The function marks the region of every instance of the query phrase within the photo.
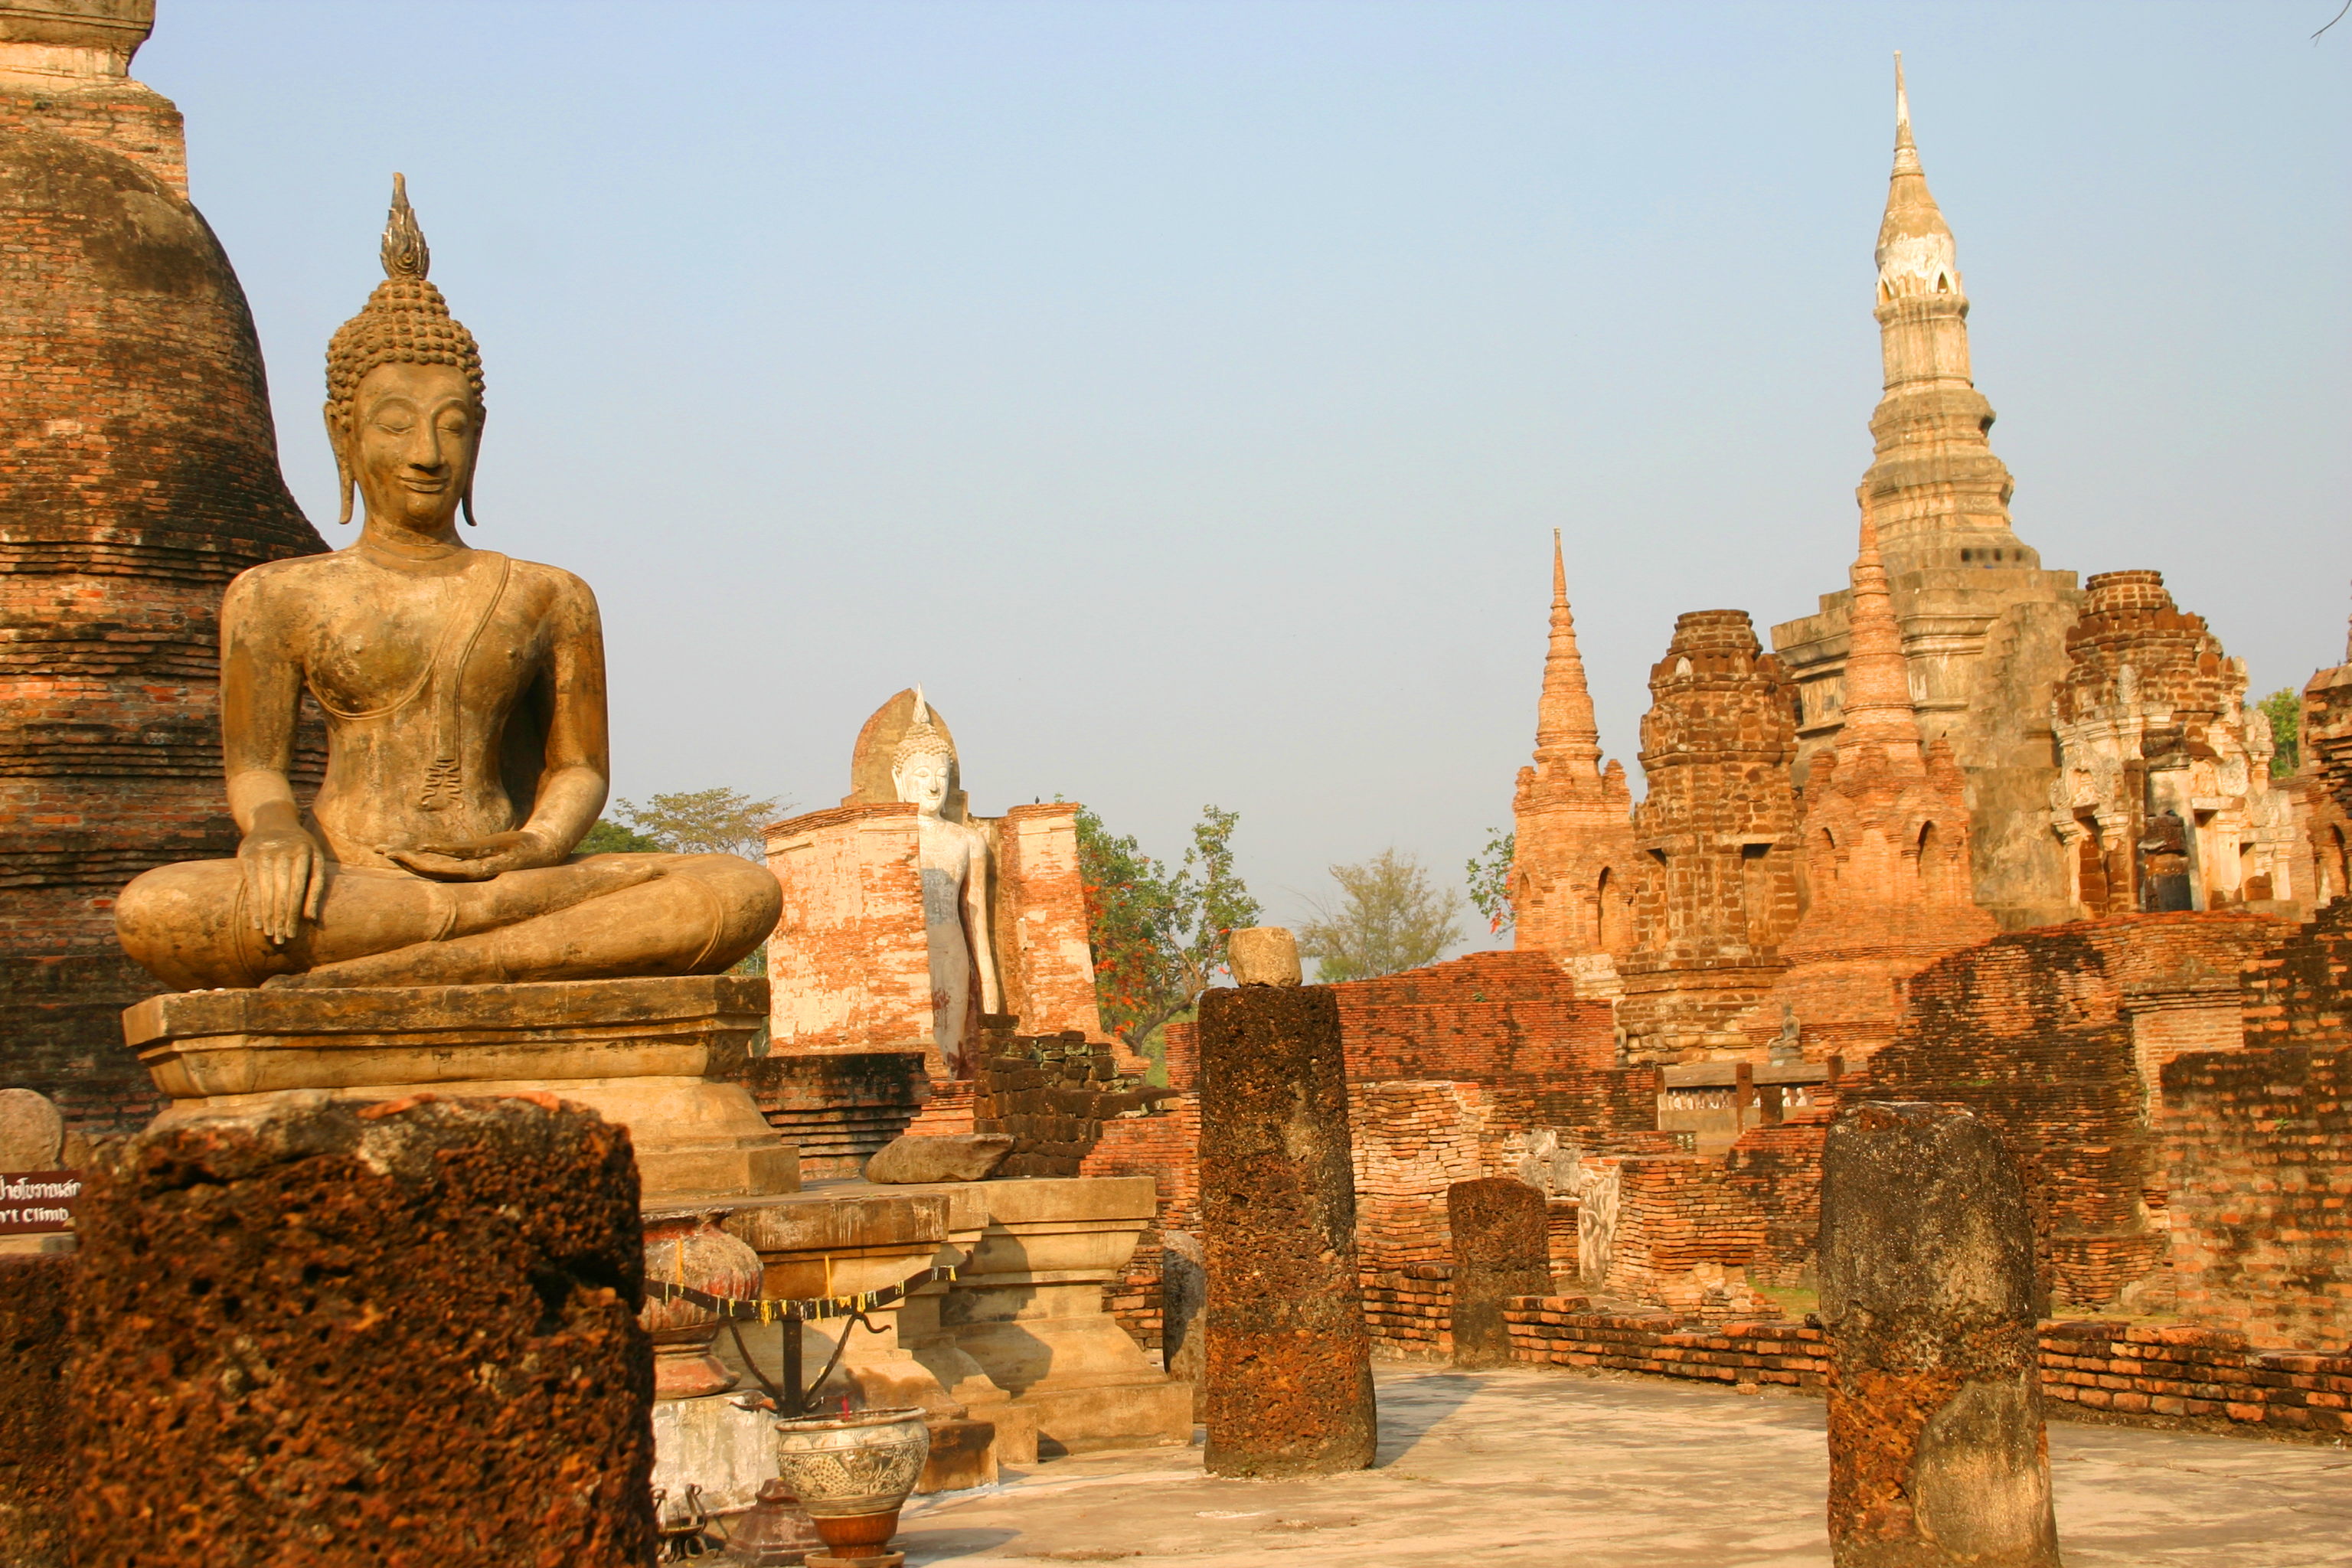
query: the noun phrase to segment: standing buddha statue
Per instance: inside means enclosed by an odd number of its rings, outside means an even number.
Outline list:
[[[990,844],[983,830],[946,815],[946,805],[957,791],[957,763],[953,748],[932,721],[919,685],[916,689],[913,721],[892,752],[891,780],[899,803],[917,805],[921,897],[927,937],[934,1044],[952,1074],[968,1077],[966,1044],[977,1035],[977,1013],[998,1014],[1002,1005],[991,928],[989,895]]]

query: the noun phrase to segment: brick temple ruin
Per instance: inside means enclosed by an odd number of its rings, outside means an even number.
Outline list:
[[[1993,1127],[2018,1162],[2032,1220],[2044,1384],[2062,1405],[2297,1433],[2349,1430],[2335,1402],[2352,1384],[2352,1229],[2330,1198],[2344,1179],[2343,1052],[2347,804],[2352,801],[2352,666],[2317,671],[2305,691],[2301,766],[2273,778],[2271,722],[2249,704],[2246,670],[2152,571],[2049,571],[2010,525],[2011,475],[1989,445],[1991,409],[1969,375],[1966,291],[1900,97],[1894,172],[1877,252],[1885,384],[1847,586],[1763,642],[1742,610],[1685,613],[1650,677],[1637,805],[1622,765],[1603,759],[1558,540],[1534,753],[1515,791],[1515,948],[1336,987],[1349,1082],[1361,1288],[1376,1349],[1393,1357],[1450,1356],[1456,1258],[1447,1195],[1465,1184],[1509,1177],[1543,1194],[1555,1295],[1513,1305],[1514,1354],[1532,1362],[1818,1387],[1829,1371],[1822,1331],[1797,1320],[1819,1277],[1822,1148],[1838,1107],[1871,1098],[1961,1105]],[[1160,1174],[1163,1232],[1196,1225],[1197,1042],[1185,1024],[1168,1028],[1169,1102],[1098,1123],[1083,1170]],[[1140,1334],[1156,1334],[1155,1281],[1134,1275],[1122,1314]]]
[[[1895,165],[1876,257],[1885,378],[1845,586],[1764,636],[1743,609],[1685,612],[1649,674],[1639,804],[1623,763],[1603,758],[1557,535],[1534,754],[1516,778],[1515,947],[1286,997],[1314,1048],[1322,1219],[1346,1176],[1353,1239],[1291,1258],[1324,1328],[1352,1279],[1373,1355],[1555,1365],[1821,1391],[1839,1376],[1834,1336],[1804,1309],[1823,1276],[1822,1171],[1836,1116],[1864,1101],[1927,1102],[1997,1134],[2030,1236],[2032,1353],[2044,1396],[2077,1410],[2299,1436],[2352,1433],[2352,1223],[2344,1211],[2352,1082],[2352,650],[2305,688],[2300,767],[2281,778],[2243,668],[2153,572],[2047,570],[2010,525],[2011,481],[1969,369],[1966,290],[1898,92]],[[7,1430],[0,1528],[63,1540],[66,1408],[170,1410],[144,1389],[70,1382],[69,1276],[171,1296],[186,1282],[127,1259],[207,1204],[235,1202],[279,1237],[278,1206],[332,1221],[236,1268],[302,1275],[306,1247],[366,1251],[373,1292],[472,1290],[482,1333],[509,1332],[544,1279],[530,1236],[410,1265],[387,1248],[426,1202],[486,1205],[522,1230],[570,1228],[570,1332],[610,1370],[593,1400],[550,1394],[504,1451],[558,1446],[625,1501],[536,1510],[585,1560],[635,1560],[663,1519],[637,1493],[698,1475],[713,1499],[751,1510],[764,1429],[730,1400],[713,1313],[646,1292],[661,1266],[738,1300],[886,1293],[871,1339],[796,1339],[866,1405],[919,1405],[935,1444],[923,1490],[973,1485],[1060,1449],[1181,1445],[1192,1431],[1188,1372],[1243,1359],[1201,1326],[1202,1240],[1248,1183],[1287,1175],[1262,1125],[1240,1165],[1202,1175],[1247,1123],[1204,1125],[1200,1026],[1167,1027],[1164,1089],[1101,1026],[1069,803],[972,816],[960,786],[924,807],[898,791],[891,759],[934,714],[902,691],[859,734],[842,804],[773,826],[767,847],[782,899],[767,977],[625,981],[743,1111],[727,1158],[772,1172],[726,1189],[673,1173],[709,1153],[641,1122],[626,1160],[610,1121],[533,1090],[477,1115],[416,1094],[329,1111],[282,1150],[164,1126],[103,1153],[90,1254],[40,1253],[0,1298]],[[0,47],[47,52],[38,89],[1,68],[0,206],[5,405],[0,809],[0,1083],[48,1095],[78,1139],[136,1131],[172,1099],[124,1042],[122,1010],[155,991],[113,942],[110,903],[131,875],[234,847],[220,789],[215,639],[222,585],[248,565],[323,550],[279,481],[258,351],[236,278],[186,195],[178,111],[126,75],[152,5],[105,0],[59,14],[0,0]],[[960,1061],[944,1048],[926,809],[986,845],[962,889],[984,912],[995,1007],[971,1001]],[[988,1180],[863,1182],[869,1157],[906,1134],[1010,1144]],[[455,1365],[383,1371],[393,1400],[457,1401]],[[286,1021],[306,992],[157,998]],[[234,1334],[173,1302],[194,1365]],[[1301,1436],[1268,1401],[1241,1399],[1269,1452]],[[114,1476],[142,1476],[149,1453],[126,1426],[102,1458]],[[390,1142],[418,1155],[399,1184],[354,1152]],[[1332,1440],[1350,1465],[1370,1452],[1368,1415]],[[440,1528],[457,1481],[403,1517]],[[1268,1055],[1253,1080],[1265,1102],[1288,1083]],[[222,1022],[187,1033],[248,1042],[269,1031]]]

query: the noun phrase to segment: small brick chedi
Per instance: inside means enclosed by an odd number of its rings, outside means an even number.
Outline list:
[[[1650,790],[1634,813],[1634,837],[1643,863],[1634,911],[1634,946],[1622,966],[1625,993],[1618,1009],[1628,1060],[1644,1065],[1748,1049],[1740,1021],[1769,993],[1786,965],[1778,947],[1798,919],[1797,803],[1789,766],[1794,752],[1791,694],[1776,658],[1761,651],[1745,611],[1716,610],[1683,614],[1665,656],[1651,670],[1652,707],[1643,721],[1643,762]]]
[[[100,1131],[137,1125],[157,1102],[119,1033],[119,1010],[153,988],[115,942],[111,908],[124,881],[152,866],[232,851],[237,834],[222,796],[215,649],[222,587],[247,567],[324,548],[282,484],[260,354],[244,294],[215,237],[186,197],[181,116],[171,103],[126,74],[152,21],[152,0],[106,0],[70,7],[0,3],[0,447],[9,454],[0,476],[0,1081],[47,1092],[79,1123]],[[314,750],[299,764],[315,779]]]
[[[652,1363],[638,1320],[643,1268],[635,1175],[626,1131],[562,1103],[504,1098],[280,1110],[255,1119],[220,1119],[134,1136],[106,1159],[85,1209],[75,1299],[79,1343],[71,1432],[79,1474],[70,1509],[74,1561],[95,1568],[163,1563],[252,1562],[635,1564],[651,1560]]]
[[[1853,579],[1842,719],[1832,742],[1815,755],[1806,788],[1802,833],[1810,906],[1780,950],[1788,964],[1750,1033],[1775,1033],[1791,1021],[1815,1059],[1833,1051],[1853,1062],[1892,1037],[1901,1016],[1900,983],[1941,954],[1995,935],[1996,923],[1975,901],[1969,871],[1969,824],[1963,776],[1944,740],[1923,743],[1873,525],[1865,514]]]
[[[1515,852],[1510,888],[1516,924],[1515,946],[1553,952],[1568,963],[1586,995],[1612,995],[1619,990],[1616,964],[1633,946],[1633,901],[1637,875],[1630,795],[1622,764],[1612,760],[1603,765],[1597,722],[1570,613],[1559,536],[1555,531],[1549,646],[1545,662],[1534,758],[1519,771],[1514,804]]]
[[[1967,1112],[1927,1104],[1865,1101],[1841,1113],[1825,1143],[1822,1179],[1822,1318],[1829,1331],[1830,1538],[1838,1568],[2046,1568],[2059,1565],[2037,1359],[2031,1221],[2021,1184],[1995,1132]]]
[[[1200,1147],[1201,1211],[1207,1274],[1204,1372],[1208,1468],[1213,1474],[1268,1477],[1359,1470],[1372,1463],[1378,1435],[1366,1327],[1358,1290],[1349,1123],[1338,1003],[1328,986],[1252,985],[1203,992],[1199,1020],[1202,1099]]]

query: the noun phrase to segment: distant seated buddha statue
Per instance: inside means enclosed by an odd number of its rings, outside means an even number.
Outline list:
[[[242,835],[236,858],[163,866],[134,879],[117,900],[116,924],[125,952],[173,987],[435,985],[721,973],[752,951],[777,921],[780,889],[767,869],[733,855],[573,854],[606,802],[609,772],[604,653],[598,608],[587,585],[565,571],[466,546],[454,526],[461,504],[472,522],[471,490],[484,415],[479,349],[427,279],[427,250],[398,178],[382,253],[386,278],[329,347],[327,418],[349,523],[354,486],[365,503],[362,535],[352,549],[256,566],[230,584],[221,615],[222,722],[227,799]],[[308,812],[299,808],[289,775],[299,703],[306,691],[327,716],[325,781]]]

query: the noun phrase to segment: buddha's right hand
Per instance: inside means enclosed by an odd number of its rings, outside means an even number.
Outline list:
[[[325,889],[324,862],[310,835],[299,826],[257,827],[242,839],[237,852],[247,918],[268,943],[282,946],[298,936],[303,919],[316,920]]]

